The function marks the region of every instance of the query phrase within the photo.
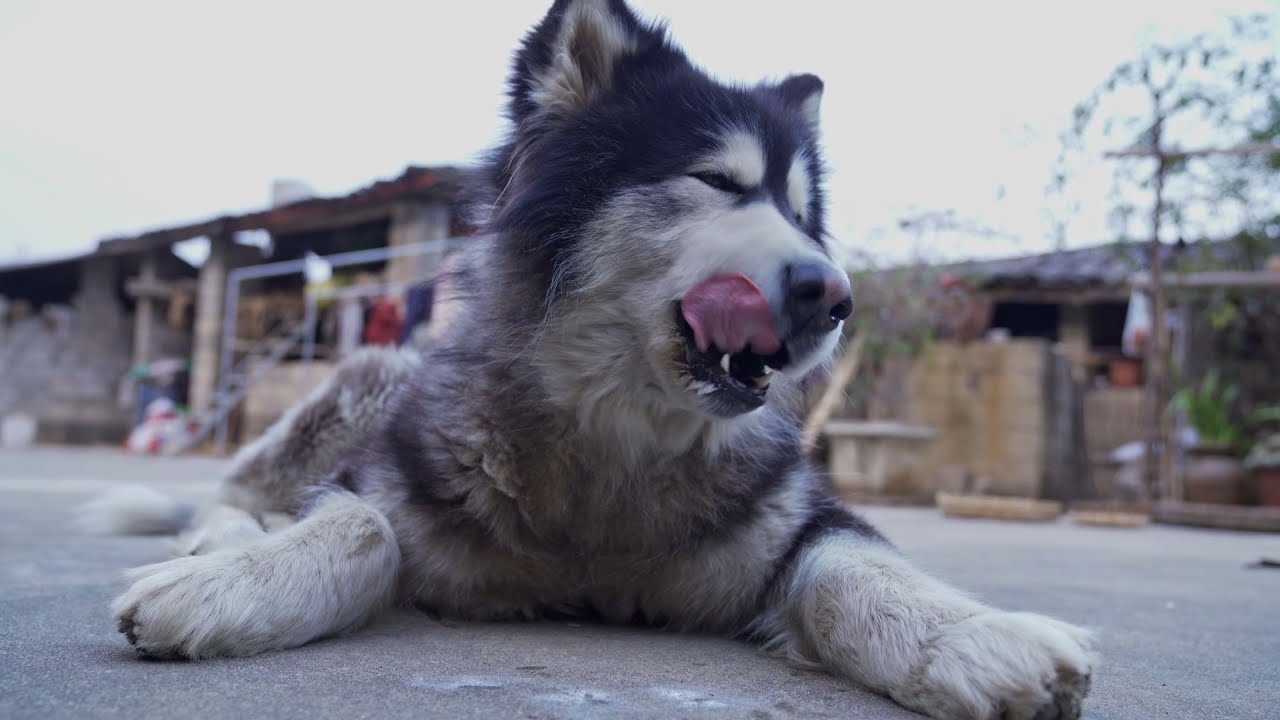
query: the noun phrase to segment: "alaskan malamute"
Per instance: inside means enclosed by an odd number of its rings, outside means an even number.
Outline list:
[[[236,460],[220,506],[204,511],[187,539],[191,555],[131,571],[132,585],[112,606],[121,631],[140,652],[166,658],[241,656],[288,648],[352,629],[395,603],[411,603],[451,618],[493,619],[572,614],[734,635],[796,662],[815,664],[936,718],[1075,718],[1096,662],[1089,633],[1046,616],[995,610],[928,576],[841,502],[807,464],[799,449],[803,378],[829,357],[854,306],[846,273],[832,260],[825,228],[819,109],[824,83],[810,74],[752,86],[724,85],[692,64],[661,27],[641,19],[621,0],[558,0],[516,52],[509,83],[510,137],[491,157],[490,234],[457,258],[448,282],[458,295],[442,335],[423,351],[374,351],[357,356]],[[268,535],[256,519],[263,511],[296,511],[298,523]]]

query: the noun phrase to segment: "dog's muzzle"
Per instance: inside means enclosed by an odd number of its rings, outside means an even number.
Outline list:
[[[852,312],[851,288],[845,275],[819,263],[800,263],[786,266],[781,277],[783,294],[780,309],[772,306],[757,285],[745,276],[736,274],[713,277],[693,287],[676,305],[676,324],[685,337],[685,363],[689,377],[689,387],[703,399],[703,405],[719,416],[735,416],[762,406],[775,373],[808,359]]]

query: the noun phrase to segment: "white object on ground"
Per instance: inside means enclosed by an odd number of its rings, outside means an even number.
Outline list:
[[[31,446],[35,441],[37,430],[36,420],[30,416],[22,413],[15,413],[5,416],[0,423],[0,447],[9,448],[23,448]]]

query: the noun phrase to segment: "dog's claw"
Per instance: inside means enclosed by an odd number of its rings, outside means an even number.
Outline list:
[[[118,632],[124,634],[128,642],[133,646],[137,646],[136,624],[131,613],[121,617],[118,622],[117,627]]]
[[[1073,680],[1064,680],[1055,693],[1053,688],[1048,688],[1054,695],[1053,699],[1038,710],[1032,720],[1079,720],[1082,716],[1082,701],[1089,691],[1091,684],[1091,675],[1086,674]]]

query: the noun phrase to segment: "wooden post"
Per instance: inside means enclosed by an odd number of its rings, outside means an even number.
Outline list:
[[[1162,223],[1164,179],[1168,164],[1161,148],[1163,118],[1158,115],[1152,127],[1152,154],[1157,163],[1154,179],[1154,199],[1152,215],[1152,236],[1148,247],[1149,258],[1151,314],[1152,326],[1147,351],[1148,428],[1144,468],[1145,477],[1154,497],[1169,500],[1181,499],[1172,495],[1171,479],[1173,449],[1167,433],[1167,419],[1168,354],[1166,345],[1167,329],[1167,300],[1164,288],[1163,248],[1159,237]],[[1157,108],[1161,107],[1157,93],[1155,104]]]
[[[822,395],[808,416],[803,430],[803,451],[809,453],[815,446],[824,426],[844,397],[845,389],[856,375],[860,364],[862,346],[865,340],[865,333],[858,333],[849,342]]]

